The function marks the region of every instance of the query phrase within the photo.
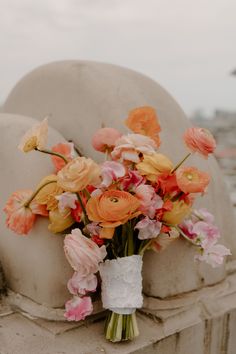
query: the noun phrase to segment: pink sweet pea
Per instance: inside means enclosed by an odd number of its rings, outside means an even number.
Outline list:
[[[93,136],[92,139],[92,146],[93,146],[95,150],[102,152],[111,151],[113,148],[117,139],[120,138],[121,134],[119,131],[113,128],[112,128],[107,127],[99,129]]]
[[[78,198],[76,194],[69,192],[65,192],[55,197],[59,202],[58,204],[58,208],[60,212],[64,212],[64,210],[68,208],[73,209],[75,209],[77,205],[76,203],[78,200]]]
[[[224,246],[220,244],[211,244],[209,247],[202,250],[202,254],[197,255],[196,254],[195,259],[202,261],[204,261],[209,264],[214,268],[221,265],[223,263],[225,255],[226,256],[231,255],[231,253],[229,249],[228,249]]]
[[[141,204],[140,208],[139,208],[142,212],[143,214],[149,216],[150,218],[154,218],[157,209],[161,209],[163,205],[163,201],[161,197],[155,193],[155,191],[153,187],[149,185],[142,184],[137,187],[135,191],[136,193],[136,197],[140,200]]]
[[[207,222],[209,224],[213,224],[214,220],[214,216],[206,209],[204,208],[200,208],[202,209],[194,210],[191,216],[191,218],[194,222],[202,220],[203,221]]]
[[[84,320],[86,316],[90,315],[92,313],[93,309],[91,298],[86,296],[82,297],[75,296],[70,300],[66,302],[65,307],[66,311],[64,315],[67,320],[70,321],[77,321]]]
[[[96,275],[92,274],[90,274],[84,277],[81,277],[81,275],[79,273],[75,272],[70,280],[68,281],[67,286],[70,293],[74,295],[78,295],[79,294],[84,295],[88,292],[92,292],[96,291],[97,285],[97,279]]]
[[[156,144],[152,139],[146,136],[139,134],[126,134],[128,135],[124,135],[116,141],[114,150],[112,151],[111,155],[113,159],[118,160],[124,161],[128,161],[136,163],[140,162],[140,156],[139,158],[140,153],[147,154],[151,154],[155,152]]]
[[[193,234],[195,234],[200,242],[203,248],[206,248],[215,243],[220,236],[219,229],[215,226],[202,221],[201,221],[194,223],[192,230]]]
[[[138,238],[141,240],[149,239],[154,238],[158,236],[160,232],[162,224],[158,221],[149,219],[150,218],[146,217],[140,221],[136,224],[135,229],[139,229]]]
[[[121,184],[121,188],[126,191],[130,191],[130,192],[135,190],[137,186],[144,182],[144,179],[137,171],[129,170],[127,175],[123,178]]]
[[[118,162],[112,161],[105,161],[101,166],[101,173],[102,181],[100,185],[96,187],[103,188],[105,188],[110,186],[111,185],[113,181],[115,181],[119,178],[123,177],[125,175],[126,171],[124,166]]]

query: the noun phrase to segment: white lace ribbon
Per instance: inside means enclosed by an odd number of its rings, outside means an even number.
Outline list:
[[[132,314],[137,308],[141,308],[143,303],[142,288],[142,257],[138,255],[134,255],[132,256],[124,257],[111,260],[107,260],[103,263],[100,264],[99,269],[102,281],[102,299],[103,307],[119,314]]]

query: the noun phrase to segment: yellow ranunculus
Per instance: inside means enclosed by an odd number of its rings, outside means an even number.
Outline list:
[[[150,181],[154,182],[157,180],[157,176],[165,172],[169,172],[173,169],[173,165],[171,161],[164,155],[159,153],[154,153],[150,155],[144,155],[143,161],[137,164],[136,166],[140,174],[146,176],[146,178]]]
[[[58,200],[54,197],[63,193],[63,189],[57,185],[57,176],[55,175],[50,175],[43,178],[43,179],[38,186],[38,188],[44,184],[48,182],[53,182],[44,186],[39,192],[35,198],[35,199],[38,203],[43,205],[47,205],[47,210],[54,210],[56,209],[58,204]]]
[[[63,231],[71,226],[75,221],[72,217],[69,210],[68,209],[63,212],[61,212],[57,209],[53,210],[52,209],[49,213],[49,219],[51,223],[50,223],[48,227],[49,231],[53,232],[54,233],[58,233]]]
[[[182,200],[181,201],[177,201],[173,202],[173,207],[171,211],[168,211],[164,213],[162,220],[167,223],[169,224],[176,225],[182,222],[183,219],[190,213],[191,209],[191,205],[187,204]]]

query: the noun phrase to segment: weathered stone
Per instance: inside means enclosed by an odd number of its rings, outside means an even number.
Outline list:
[[[37,69],[24,77],[15,87],[10,94],[3,107],[5,112],[25,114],[40,119],[46,115],[51,114],[50,124],[56,128],[68,139],[72,139],[84,154],[99,160],[103,159],[102,155],[93,151],[90,145],[91,136],[103,123],[107,126],[112,126],[124,131],[123,122],[129,110],[137,106],[150,105],[156,108],[161,122],[162,130],[162,146],[160,150],[168,154],[176,164],[186,153],[186,149],[182,143],[182,135],[189,123],[183,111],[168,93],[154,81],[136,72],[112,65],[83,61],[68,61],[48,64]],[[200,286],[210,285],[220,281],[225,277],[224,266],[212,271],[208,265],[193,263],[193,249],[179,240],[168,249],[160,255],[150,253],[145,257],[144,272],[144,292],[148,295],[159,297],[173,296],[179,293],[196,289]],[[197,203],[209,209],[215,216],[222,233],[222,242],[231,248],[234,258],[236,254],[236,239],[234,235],[234,218],[229,200],[221,174],[213,157],[206,161],[194,155],[188,162],[212,174],[212,182],[206,197]]]
[[[34,229],[27,237],[16,235],[5,227],[5,215],[2,211],[1,215],[0,258],[6,278],[7,284],[11,289],[28,297],[40,304],[44,304],[51,307],[61,307],[70,296],[67,290],[66,284],[72,273],[72,270],[64,256],[63,247],[63,236],[50,233],[47,228],[48,223],[48,219],[40,217],[36,222]],[[33,119],[26,117],[6,114],[2,113],[0,116],[0,141],[1,179],[0,192],[1,196],[0,205],[0,209],[2,210],[6,201],[14,191],[22,189],[34,189],[41,179],[45,176],[53,172],[53,166],[48,155],[32,152],[25,154],[19,151],[17,147],[21,138],[25,132],[37,122]],[[62,136],[54,130],[50,128],[49,133],[49,140],[52,145],[60,141],[64,141]]]

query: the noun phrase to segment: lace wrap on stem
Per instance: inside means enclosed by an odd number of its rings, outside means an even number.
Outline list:
[[[134,255],[132,256],[124,257],[111,260],[107,260],[103,263],[101,263],[99,269],[102,281],[102,299],[103,307],[119,314],[132,314],[137,308],[141,308],[143,303],[142,288],[142,257],[138,255]]]

